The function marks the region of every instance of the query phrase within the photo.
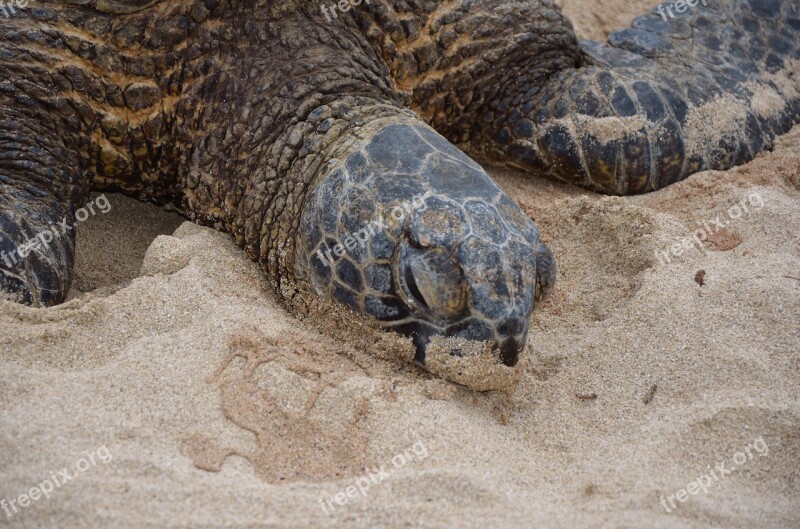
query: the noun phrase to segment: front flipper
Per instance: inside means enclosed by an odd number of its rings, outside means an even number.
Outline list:
[[[540,87],[531,88],[525,76],[513,77],[502,87],[492,110],[477,118],[478,129],[472,141],[488,148],[490,154],[504,163],[609,194],[635,194],[662,188],[704,169],[724,170],[752,159],[759,152],[770,147],[775,136],[786,132],[800,120],[800,6],[793,0],[717,1],[685,8],[682,15],[671,6],[672,19],[664,7],[634,20],[631,28],[611,34],[608,46],[589,41],[581,42],[583,66],[556,72]]]
[[[64,301],[71,285],[75,243],[74,222],[71,213],[51,196],[35,196],[24,190],[0,184],[0,292],[12,300],[23,304],[41,307],[57,305]]]
[[[32,66],[29,62],[18,60],[0,61],[0,294],[22,303],[35,306],[51,306],[64,302],[71,283],[75,244],[74,213],[84,199],[86,167],[81,165],[78,146],[81,139],[71,124],[80,120],[67,117],[71,111],[63,99],[55,93],[54,83],[41,81],[32,72],[46,72],[44,67]],[[9,30],[5,40],[0,39],[0,52],[12,57],[15,42],[24,49],[26,32]]]

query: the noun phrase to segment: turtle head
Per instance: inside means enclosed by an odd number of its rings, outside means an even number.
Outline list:
[[[433,131],[422,125],[390,125],[378,131],[362,149],[349,154],[345,160],[332,164],[304,206],[300,229],[297,268],[319,294],[346,305],[385,326],[412,337],[416,347],[416,361],[424,364],[427,345],[434,336],[455,337],[488,343],[505,365],[515,366],[520,351],[524,348],[534,304],[546,297],[555,285],[556,268],[552,253],[541,241],[537,227],[493,181],[481,167]]]
[[[556,267],[550,250],[535,237],[533,245],[514,227],[532,226],[531,221],[518,225],[495,204],[469,201],[463,204],[450,204],[440,199],[425,201],[425,206],[413,215],[402,233],[392,265],[392,276],[396,282],[395,293],[409,313],[407,320],[395,326],[398,330],[413,337],[417,348],[416,361],[424,363],[426,346],[433,336],[452,336],[489,343],[505,365],[513,366],[525,345],[534,304],[546,297],[554,286]]]

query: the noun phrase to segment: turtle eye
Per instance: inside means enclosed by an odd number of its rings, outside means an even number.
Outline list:
[[[409,294],[413,301],[428,310],[431,310],[424,296],[417,285],[414,273],[411,267],[407,267],[405,271],[405,284],[408,289]]]
[[[400,293],[405,303],[414,311],[421,314],[429,314],[441,319],[448,320],[462,315],[466,308],[468,299],[466,282],[460,269],[455,261],[441,248],[436,248],[425,250],[409,247],[404,245],[399,263]]]

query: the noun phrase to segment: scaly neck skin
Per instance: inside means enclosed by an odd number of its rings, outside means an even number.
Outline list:
[[[381,116],[400,113],[385,65],[349,18],[338,23],[352,26],[345,28],[316,24],[306,8],[290,1],[185,0],[181,1],[97,0],[82,2],[55,0],[33,4],[0,21],[0,72],[0,139],[2,188],[0,249],[7,254],[43,229],[71,216],[91,190],[114,190],[176,208],[188,216],[231,232],[275,277],[284,273],[294,255],[286,252],[305,197],[322,164],[348,135]],[[19,293],[30,303],[62,303],[70,285],[74,244],[66,235],[38,253],[37,262],[3,264],[0,288]]]
[[[284,292],[290,287],[280,283],[293,275],[293,247],[305,198],[315,185],[325,164],[348,150],[377,121],[394,117],[410,120],[390,82],[387,67],[350,18],[340,18],[329,25],[309,18],[323,16],[309,7],[282,10],[276,7],[256,9],[230,7],[202,26],[194,38],[200,47],[197,57],[185,62],[184,75],[187,80],[176,114],[177,144],[183,147],[178,162],[184,209],[189,218],[231,233],[238,244],[264,267],[277,290]]]
[[[69,150],[81,153],[79,171],[82,189],[113,190],[172,207],[198,222],[232,233],[238,243],[265,266],[272,278],[292,268],[285,263],[305,196],[324,164],[356,137],[352,134],[378,118],[402,114],[400,100],[390,82],[388,68],[350,16],[325,22],[318,5],[285,0],[267,2],[199,0],[122,2],[105,0],[80,7],[61,2],[43,3],[12,18],[0,47],[29,53],[32,59],[10,65],[9,77],[29,80],[32,71],[41,71],[34,83],[51,86],[50,75],[56,79],[56,87],[36,97],[61,102],[65,123],[64,141]]]
[[[175,146],[173,134],[176,108],[185,79],[182,63],[189,51],[192,29],[208,21],[209,13],[195,8],[198,4],[188,0],[172,2],[118,2],[107,0],[83,6],[58,2],[34,2],[3,22],[3,37],[0,47],[16,59],[5,61],[3,77],[18,82],[16,92],[30,97],[30,108],[50,108],[47,124],[59,130],[58,139],[68,151],[76,154],[78,162],[69,168],[79,177],[81,190],[115,190],[163,204],[180,204],[180,190],[175,187]]]
[[[546,79],[556,72],[577,66],[581,59],[576,36],[568,19],[551,0],[416,0],[417,7],[408,10],[405,0],[373,0],[374,8],[365,7],[353,11],[375,47],[379,48],[391,71],[396,88],[406,99],[406,104],[416,111],[441,134],[455,144],[467,144],[480,125],[470,119],[473,115],[484,114],[503,102],[497,72],[508,72],[508,77],[500,80],[502,85],[511,84],[521,72],[526,76],[520,83],[532,89],[545,83]]]

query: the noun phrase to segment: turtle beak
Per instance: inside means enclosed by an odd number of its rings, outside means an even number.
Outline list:
[[[518,363],[519,355],[524,348],[527,336],[528,320],[521,318],[504,320],[496,326],[493,333],[490,326],[484,320],[472,320],[466,323],[459,324],[444,330],[438,329],[423,321],[413,321],[395,329],[412,338],[415,348],[415,362],[424,367],[426,359],[426,351],[432,337],[438,335],[459,337],[477,341],[486,341],[489,345],[489,350],[498,356],[501,362],[508,367],[513,367]],[[460,350],[454,350],[449,352],[454,356],[463,356]]]
[[[514,367],[517,363],[519,358],[519,354],[524,347],[524,342],[520,342],[512,337],[504,341],[500,347],[500,356],[502,363],[509,367]]]
[[[519,358],[519,354],[524,348],[527,338],[528,324],[528,320],[517,317],[504,320],[497,326],[495,335],[499,337],[500,341],[497,347],[501,361],[508,367],[514,367],[517,363]]]

